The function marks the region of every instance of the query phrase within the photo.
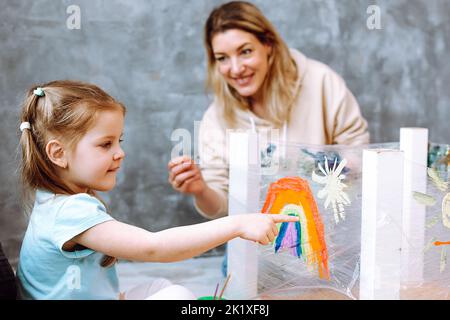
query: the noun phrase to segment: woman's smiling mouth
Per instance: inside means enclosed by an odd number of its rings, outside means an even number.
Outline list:
[[[253,75],[255,74],[253,74],[246,76],[237,78],[233,78],[234,82],[239,86],[246,86],[250,84],[253,78]]]

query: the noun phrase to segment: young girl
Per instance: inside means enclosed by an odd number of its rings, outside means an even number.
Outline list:
[[[120,295],[115,263],[117,259],[152,262],[171,262],[191,258],[237,237],[266,244],[272,241],[277,233],[276,223],[286,221],[297,221],[292,216],[252,214],[224,218],[205,223],[174,228],[155,233],[117,221],[110,216],[95,192],[112,190],[116,182],[116,176],[125,155],[120,145],[123,132],[125,107],[96,86],[75,81],[54,81],[28,91],[21,117],[22,178],[25,190],[35,198],[30,220],[21,249],[18,270],[21,290],[23,298],[42,299],[137,299],[191,299],[195,297],[184,287],[172,285],[167,281],[158,281],[152,284],[144,284],[135,290]]]

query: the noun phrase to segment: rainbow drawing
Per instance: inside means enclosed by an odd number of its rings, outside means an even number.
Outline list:
[[[271,184],[262,210],[262,213],[295,215],[299,217],[299,222],[291,223],[284,222],[279,225],[279,232],[274,242],[275,252],[285,249],[295,256],[304,258],[309,269],[318,270],[320,278],[329,279],[328,260],[327,248],[324,235],[324,227],[314,198],[307,181],[297,177],[285,177]]]

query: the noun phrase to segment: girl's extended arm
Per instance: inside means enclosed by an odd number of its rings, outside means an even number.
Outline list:
[[[196,256],[237,237],[258,242],[262,244],[268,244],[273,241],[278,232],[276,223],[283,222],[296,222],[299,218],[278,214],[246,214],[226,217],[203,223],[187,226],[177,227],[153,233],[140,228],[116,221],[108,221],[95,226],[76,236],[72,240],[80,245],[116,258],[137,261],[160,262],[172,262],[182,260]]]

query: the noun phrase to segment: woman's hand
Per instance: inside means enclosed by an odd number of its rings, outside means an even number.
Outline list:
[[[172,159],[168,164],[169,177],[168,180],[169,182],[175,190],[180,192],[185,193],[196,195],[200,194],[206,190],[207,186],[203,178],[200,170],[193,160],[187,156],[183,156]]]
[[[246,214],[234,216],[238,219],[239,225],[239,236],[244,239],[257,242],[263,245],[266,245],[274,241],[275,238],[278,234],[278,229],[276,225],[277,223],[286,222],[295,222],[299,221],[298,217],[280,214],[264,214],[259,213],[255,214]]]

